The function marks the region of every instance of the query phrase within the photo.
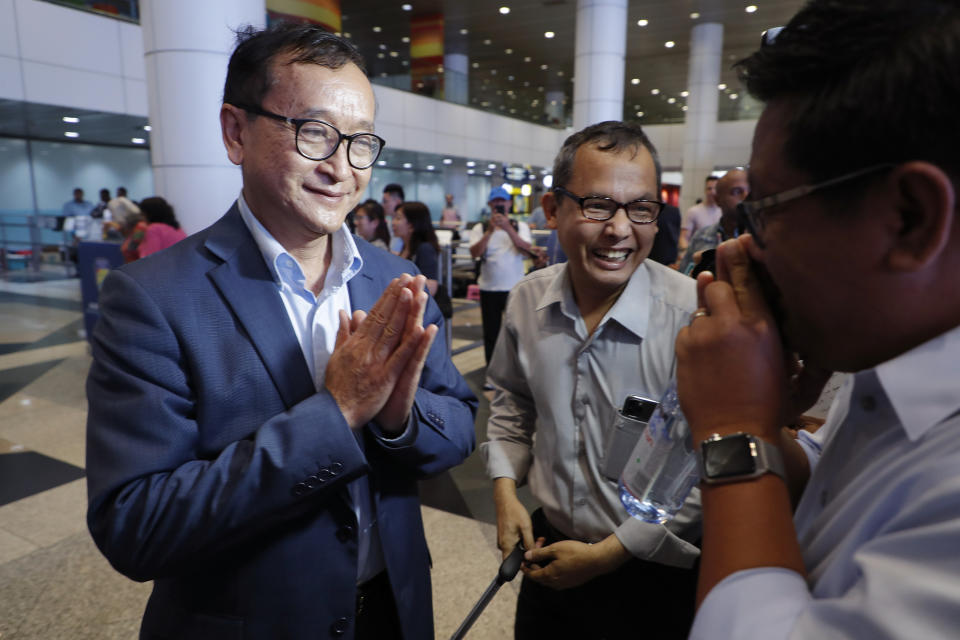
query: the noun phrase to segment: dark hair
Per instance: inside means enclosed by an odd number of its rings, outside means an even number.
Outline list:
[[[410,245],[405,247],[407,254],[411,260],[415,257],[420,244],[425,243],[430,245],[439,253],[440,249],[429,209],[424,203],[415,201],[408,201],[398,206],[407,222],[411,227]]]
[[[127,191],[125,187],[121,186],[117,188],[117,195],[118,197],[127,195]]]
[[[705,179],[705,183],[712,181],[718,181],[719,177],[712,175],[708,175]]]
[[[142,214],[148,223],[161,223],[166,224],[176,229],[181,228],[175,216],[173,207],[163,198],[158,196],[153,196],[142,200],[139,204]]]
[[[655,148],[638,123],[618,121],[606,121],[589,126],[567,138],[563,144],[555,160],[553,170],[553,184],[557,186],[565,186],[572,178],[574,159],[579,148],[587,144],[593,144],[601,151],[617,151],[623,149],[630,149],[636,154],[643,146],[649,151],[653,159],[656,171],[656,196],[659,197],[661,182],[661,165]]]
[[[260,105],[272,85],[272,63],[282,58],[284,64],[303,63],[315,64],[335,70],[352,63],[366,73],[364,59],[355,46],[348,41],[315,25],[279,21],[262,30],[249,25],[237,31],[237,45],[229,61],[223,96],[223,103],[237,104]]]
[[[394,183],[386,185],[383,189],[383,193],[390,193],[398,195],[402,202],[405,198],[404,190],[401,185]]]
[[[358,206],[358,212],[362,212],[372,220],[377,222],[374,238],[383,241],[389,248],[390,242],[390,234],[385,219],[383,206],[374,199],[368,199]]]
[[[956,115],[960,99],[960,5],[954,0],[815,0],[807,4],[771,42],[735,65],[750,94],[763,101],[787,100],[791,110],[784,150],[788,163],[819,181],[879,163],[925,160],[940,166],[957,180],[960,138]]]

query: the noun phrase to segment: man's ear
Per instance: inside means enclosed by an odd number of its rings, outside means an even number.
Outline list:
[[[245,128],[248,124],[246,113],[240,109],[230,104],[223,104],[220,113],[220,117],[222,136],[228,157],[233,164],[242,165],[244,148],[243,143]]]
[[[558,229],[558,223],[557,219],[558,211],[558,203],[555,192],[549,191],[544,193],[541,199],[541,205],[544,211],[548,228],[553,229]]]
[[[953,226],[957,224],[957,194],[950,178],[942,169],[928,162],[912,161],[897,167],[889,177],[894,207],[898,215],[896,234],[887,257],[888,266],[898,271],[912,272],[921,270],[937,259],[947,249]]]

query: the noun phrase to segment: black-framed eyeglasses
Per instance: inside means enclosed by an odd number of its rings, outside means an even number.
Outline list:
[[[582,197],[558,186],[553,188],[554,192],[569,198],[578,204],[582,214],[585,218],[595,221],[606,221],[614,217],[617,211],[623,207],[630,222],[640,224],[649,224],[655,222],[663,209],[666,203],[654,200],[640,199],[622,203],[606,196],[590,196]]]
[[[386,144],[385,140],[375,134],[363,132],[351,134],[343,134],[334,126],[321,120],[289,118],[266,110],[258,106],[239,103],[232,105],[250,113],[267,117],[283,122],[294,127],[296,148],[303,157],[315,161],[325,160],[335,153],[343,140],[347,140],[347,157],[349,165],[358,170],[367,169],[375,163]]]
[[[872,165],[816,184],[799,186],[779,193],[756,200],[741,202],[738,206],[738,216],[744,223],[759,247],[763,248],[765,244],[763,238],[765,227],[765,216],[761,215],[762,211],[800,198],[817,191],[836,186],[854,179],[895,167],[896,163],[883,163]]]

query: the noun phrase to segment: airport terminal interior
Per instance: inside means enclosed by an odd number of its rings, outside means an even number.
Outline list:
[[[448,193],[461,216],[460,241],[448,239],[444,257],[454,310],[447,339],[454,363],[480,401],[475,427],[477,443],[484,441],[490,396],[486,390],[482,324],[466,237],[470,227],[488,214],[486,195],[501,185],[510,193],[515,220],[529,221],[543,192],[550,189],[553,158],[566,136],[593,118],[590,96],[620,101],[604,118],[634,120],[643,125],[662,154],[664,200],[684,211],[703,197],[704,177],[746,164],[759,106],[741,91],[731,65],[757,47],[764,29],[784,24],[802,3],[795,0],[619,0],[624,18],[591,34],[578,30],[596,3],[579,0],[357,0],[209,2],[150,1],[0,0],[0,555],[0,640],[135,639],[151,584],[133,582],[114,571],[96,549],[86,527],[85,438],[85,379],[92,359],[87,334],[96,318],[96,286],[113,263],[84,263],[76,250],[81,239],[62,208],[77,187],[95,205],[100,190],[124,186],[133,202],[158,194],[171,201],[186,233],[197,232],[221,216],[238,194],[239,174],[224,156],[216,113],[232,33],[220,36],[218,57],[170,62],[174,74],[162,73],[164,56],[190,42],[161,44],[160,31],[186,27],[193,20],[212,25],[229,6],[228,21],[302,19],[317,22],[353,41],[366,58],[378,103],[377,130],[387,141],[364,197],[379,200],[385,184],[402,184],[408,200],[424,201],[437,222]],[[493,578],[500,563],[491,485],[476,451],[465,463],[420,484],[422,511],[431,555],[436,636],[448,638]],[[469,638],[511,638],[518,580],[505,586],[478,620]],[[622,77],[593,82],[590,93],[574,89],[604,61],[585,60],[608,28],[627,32],[618,55],[624,61]],[[209,84],[212,103],[191,107],[192,90],[175,91],[179,83]],[[709,142],[690,135],[691,120],[709,121]],[[691,88],[693,74],[706,74],[713,96]],[[193,108],[198,124],[175,120]],[[534,240],[545,245],[549,231],[539,228]],[[531,510],[536,506],[526,489],[520,497]],[[693,51],[711,51],[706,64]],[[182,73],[196,68],[194,81]]]

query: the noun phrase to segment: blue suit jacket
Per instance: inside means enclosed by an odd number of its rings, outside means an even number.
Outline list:
[[[160,253],[110,273],[100,293],[100,320],[92,337],[94,360],[87,383],[89,406],[87,446],[88,526],[98,546],[116,569],[135,580],[155,580],[140,637],[188,639],[353,637],[358,549],[355,517],[348,503],[346,484],[364,473],[370,475],[385,558],[405,638],[433,638],[429,558],[421,522],[416,480],[460,463],[473,449],[476,400],[450,361],[444,341],[436,340],[429,353],[412,413],[417,435],[410,445],[395,448],[381,439],[372,424],[363,429],[363,450],[328,392],[316,390],[272,276],[235,206],[213,226]],[[364,267],[348,284],[353,309],[370,309],[394,275],[416,271],[411,264],[358,240]],[[442,316],[431,300],[423,322],[441,324]]]

